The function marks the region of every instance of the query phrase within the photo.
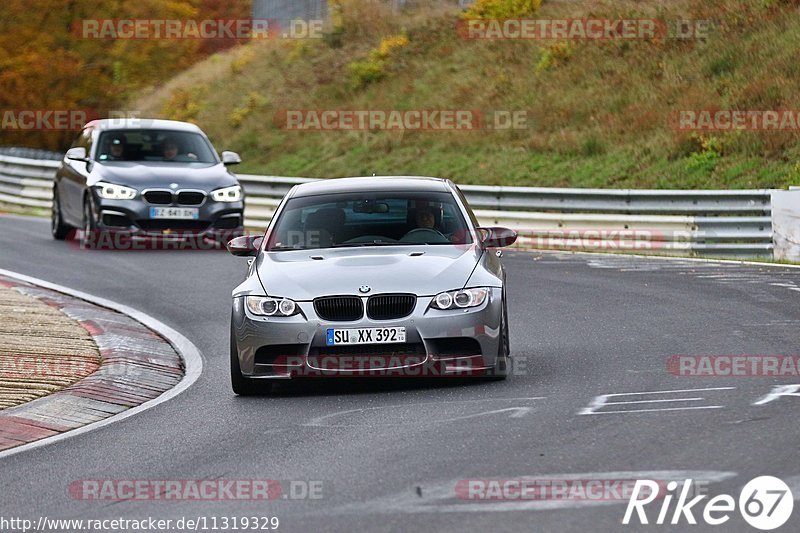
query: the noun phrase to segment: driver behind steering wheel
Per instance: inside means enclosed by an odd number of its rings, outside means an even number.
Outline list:
[[[415,221],[417,228],[428,229],[435,229],[435,217],[433,211],[428,208],[417,208],[415,215]]]

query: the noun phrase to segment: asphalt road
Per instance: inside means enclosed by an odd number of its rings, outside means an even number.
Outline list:
[[[122,303],[152,315],[192,339],[204,356],[204,371],[197,383],[179,397],[120,423],[2,460],[0,467],[0,517],[96,518],[279,517],[281,531],[686,531],[688,526],[623,526],[624,501],[465,501],[453,491],[460,480],[533,476],[551,479],[706,479],[707,493],[738,495],[745,482],[760,475],[776,475],[791,484],[800,498],[800,444],[797,415],[800,398],[786,396],[755,406],[775,385],[800,383],[798,377],[684,377],[667,372],[668,357],[678,354],[798,354],[800,270],[591,255],[508,253],[511,345],[516,360],[514,376],[501,383],[403,382],[315,382],[282,388],[276,397],[239,398],[231,394],[228,377],[229,292],[244,276],[245,262],[222,252],[87,252],[50,239],[46,221],[17,217],[0,217],[0,266]],[[322,498],[313,500],[239,501],[82,501],[70,496],[69,485],[77,480],[268,480],[322,481]],[[724,527],[694,526],[691,531],[755,531],[736,512]],[[614,406],[601,405],[596,396],[637,392],[645,395],[606,397],[605,402],[645,401]],[[795,511],[784,531],[800,531],[800,509]],[[651,522],[659,507],[648,507]]]

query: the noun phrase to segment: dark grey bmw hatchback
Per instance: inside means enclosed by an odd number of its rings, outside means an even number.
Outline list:
[[[244,194],[236,176],[227,168],[242,161],[236,152],[223,152],[219,158],[207,136],[194,124],[175,121],[148,119],[105,119],[89,122],[67,152],[55,176],[52,209],[52,236],[62,241],[75,229],[82,229],[84,237],[108,232],[121,233],[134,237],[206,238],[215,242],[224,242],[244,232]]]

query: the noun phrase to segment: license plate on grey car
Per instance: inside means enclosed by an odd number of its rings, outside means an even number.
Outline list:
[[[150,219],[182,219],[195,220],[199,218],[199,210],[195,208],[158,207],[150,207]]]
[[[327,346],[340,345],[380,344],[401,343],[406,341],[406,327],[387,327],[385,328],[356,328],[344,329],[328,328],[326,334],[326,342]]]

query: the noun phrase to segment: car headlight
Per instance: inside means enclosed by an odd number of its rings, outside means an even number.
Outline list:
[[[443,292],[436,295],[431,304],[431,307],[442,310],[467,308],[479,306],[484,303],[489,293],[489,288],[473,288],[454,291]]]
[[[109,183],[100,181],[95,184],[96,189],[99,196],[104,199],[115,200],[127,200],[134,199],[137,194],[137,190],[133,188]]]
[[[282,298],[278,298],[255,296],[246,296],[245,301],[247,307],[250,312],[256,315],[267,316],[280,316],[285,317],[294,315],[299,313],[299,308],[293,300]]]
[[[212,191],[211,196],[213,200],[220,202],[236,202],[242,200],[242,187],[239,185],[232,186],[223,188]]]

